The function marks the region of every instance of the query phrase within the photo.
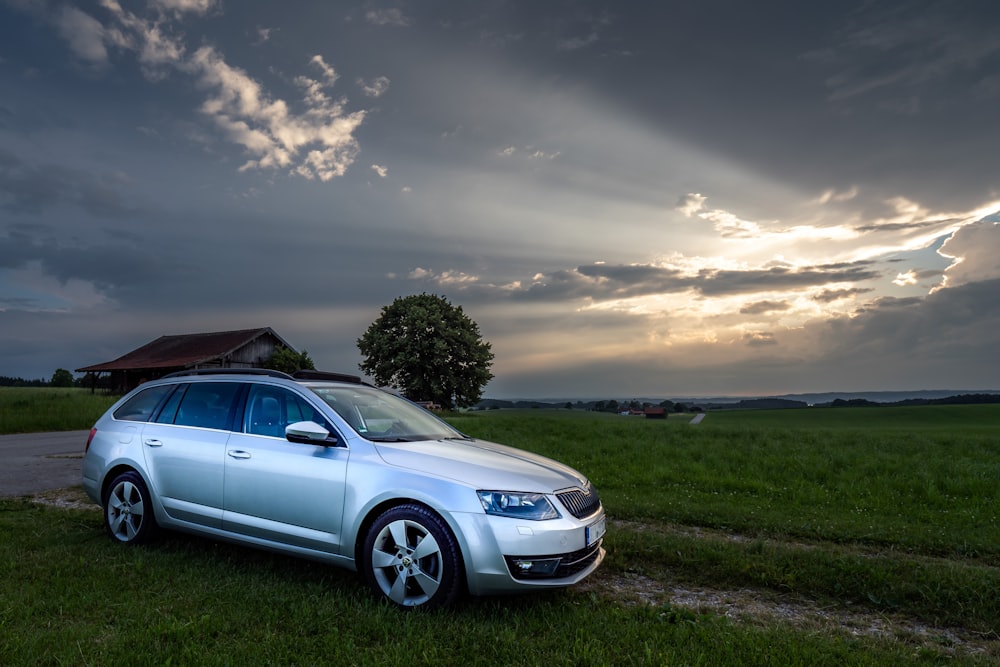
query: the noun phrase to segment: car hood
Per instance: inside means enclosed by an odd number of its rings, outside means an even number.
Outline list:
[[[480,489],[550,493],[572,487],[586,488],[587,479],[574,469],[551,459],[512,447],[481,440],[437,440],[400,443],[376,443],[377,452],[388,464],[456,480]]]

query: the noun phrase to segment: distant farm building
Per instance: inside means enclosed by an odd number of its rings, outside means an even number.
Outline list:
[[[290,345],[270,328],[260,328],[232,331],[162,336],[114,360],[77,369],[76,372],[92,374],[93,380],[114,391],[125,392],[145,381],[153,380],[175,371],[205,368],[260,368],[267,362],[278,348],[284,347],[296,352]]]
[[[621,412],[619,414],[623,416],[642,416],[648,419],[667,419],[667,414],[666,409],[662,407],[646,407],[641,409],[635,408],[631,408]]]

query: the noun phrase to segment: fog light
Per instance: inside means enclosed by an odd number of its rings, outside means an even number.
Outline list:
[[[547,559],[514,559],[515,566],[518,570],[519,574],[535,576],[548,576],[553,574],[556,570],[562,558],[551,558]]]

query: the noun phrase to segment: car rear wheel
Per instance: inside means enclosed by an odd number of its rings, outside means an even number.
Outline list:
[[[435,513],[420,505],[408,504],[389,509],[378,517],[368,532],[364,545],[364,574],[373,590],[403,608],[433,608],[449,604],[457,598],[462,589],[462,563],[457,542],[445,522]]]
[[[147,541],[155,534],[157,527],[148,490],[141,477],[135,471],[128,471],[117,475],[109,486],[104,501],[104,515],[105,525],[112,538],[124,544],[139,544]]]

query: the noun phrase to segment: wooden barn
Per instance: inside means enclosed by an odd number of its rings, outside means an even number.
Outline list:
[[[113,391],[123,393],[146,381],[153,380],[175,371],[202,368],[247,368],[262,367],[270,358],[277,348],[284,347],[296,352],[290,345],[270,328],[262,328],[220,332],[162,336],[114,360],[77,369],[76,372],[92,374],[95,382]]]

